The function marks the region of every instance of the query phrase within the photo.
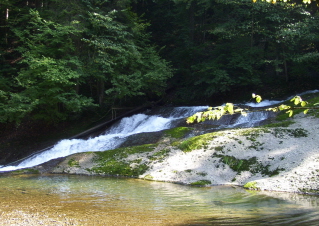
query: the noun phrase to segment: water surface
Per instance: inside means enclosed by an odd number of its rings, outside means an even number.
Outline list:
[[[208,188],[192,187],[175,184],[131,179],[124,179],[90,176],[56,175],[39,176],[31,175],[19,175],[15,176],[0,176],[0,225],[25,225],[29,224],[36,225],[318,225],[319,219],[319,197],[313,196],[284,193],[248,191],[238,187],[217,186]]]

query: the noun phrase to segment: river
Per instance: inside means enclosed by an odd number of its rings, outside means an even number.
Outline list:
[[[318,225],[319,219],[319,197],[315,196],[270,192],[248,191],[238,187],[218,186],[206,188],[185,186],[171,183],[154,182],[134,179],[112,178],[92,176],[58,175],[18,175],[14,176],[0,176],[0,198],[1,206],[0,225],[290,225]]]

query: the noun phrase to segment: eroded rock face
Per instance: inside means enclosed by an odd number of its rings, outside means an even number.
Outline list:
[[[319,118],[297,116],[292,120],[296,122],[288,127],[258,128],[227,130],[190,138],[177,139],[161,132],[152,133],[148,138],[146,134],[138,134],[127,141],[125,145],[130,147],[107,151],[113,154],[108,156],[101,153],[79,153],[35,167],[42,172],[80,174],[85,174],[89,175],[96,174],[113,175],[109,168],[100,167],[97,171],[96,167],[106,162],[119,172],[127,172],[122,175],[118,173],[114,175],[126,176],[128,171],[134,171],[134,176],[145,179],[187,184],[215,185],[219,184],[244,185],[249,189],[310,193],[319,194],[319,141],[318,137],[319,127]],[[142,145],[149,142],[156,144],[148,146]]]
[[[140,133],[129,136],[125,141],[125,142],[120,145],[120,147],[125,147],[141,145],[148,144],[157,143],[162,139],[163,133],[164,132],[160,131],[158,132],[144,133]]]
[[[51,169],[50,173],[59,173],[78,174],[89,175],[93,174],[88,170],[92,168],[97,164],[94,161],[94,157],[97,155],[94,153],[78,153],[66,157],[61,161],[55,167]]]

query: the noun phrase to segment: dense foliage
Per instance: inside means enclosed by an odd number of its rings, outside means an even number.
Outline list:
[[[318,81],[318,66],[319,22],[316,1],[278,1],[274,5],[275,1],[230,0],[154,0],[150,1],[138,0],[72,0],[68,1],[56,0],[1,0],[0,8],[0,123],[19,122],[26,118],[39,119],[54,122],[67,119],[84,111],[89,108],[102,108],[106,110],[115,105],[141,104],[146,101],[160,99],[167,91],[175,103],[190,103],[190,101],[206,101],[223,94],[246,92],[278,92],[277,87],[288,87],[293,91],[314,86]]]
[[[271,87],[276,86],[281,87],[288,82],[297,81],[297,85],[302,85],[301,81],[306,83],[318,77],[318,71],[316,65],[318,58],[318,24],[317,5],[292,4],[295,2],[271,4],[261,1],[253,3],[249,0],[217,0],[213,1],[205,0],[197,1],[187,0],[148,1],[143,7],[148,7],[151,12],[158,12],[147,15],[153,26],[154,41],[165,47],[163,55],[174,64],[176,72],[171,84],[180,98],[188,100],[192,99],[199,100],[206,99],[217,94],[238,92],[242,90],[259,91],[262,87],[271,92]],[[165,29],[169,32],[161,32]],[[155,9],[165,9],[161,11]]]
[[[1,5],[1,10],[5,16],[2,20],[2,34],[0,54],[1,58],[0,79],[0,122],[18,122],[27,117],[54,122],[67,119],[72,115],[77,114],[90,107],[102,107],[106,105],[110,107],[123,99],[129,100],[134,97],[143,95],[154,96],[160,96],[163,92],[167,78],[172,76],[171,69],[166,61],[160,58],[155,47],[149,41],[149,35],[146,30],[148,24],[144,22],[125,5],[118,1],[67,1],[53,0],[55,1],[8,1]]]

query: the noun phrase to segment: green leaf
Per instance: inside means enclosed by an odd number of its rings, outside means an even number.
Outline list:
[[[196,118],[197,117],[191,116],[189,117],[188,117],[186,122],[189,124],[190,123],[194,123],[194,122]]]
[[[306,101],[302,101],[301,104],[302,108],[303,107],[307,105],[307,102]]]
[[[310,109],[306,109],[305,111],[304,109],[304,114],[307,114],[309,110]]]
[[[234,112],[234,107],[232,103],[227,103],[226,106],[227,111],[231,114],[235,113]]]
[[[289,114],[289,117],[292,117],[293,113],[293,110],[287,110],[289,111],[285,112]]]
[[[292,107],[285,105],[280,105],[278,108],[280,111],[289,109]]]
[[[195,116],[197,119],[198,124],[200,121],[201,123],[202,117],[202,112],[199,112],[195,114]]]
[[[290,102],[294,102],[295,105],[297,105],[302,102],[302,100],[300,96],[296,96],[290,100],[292,101]]]
[[[257,95],[256,100],[257,103],[260,103],[262,100],[261,96]]]

